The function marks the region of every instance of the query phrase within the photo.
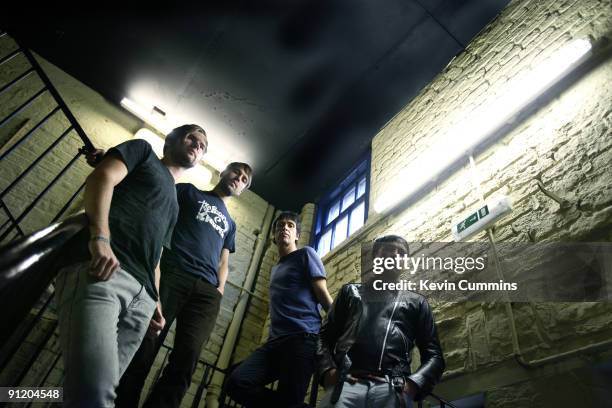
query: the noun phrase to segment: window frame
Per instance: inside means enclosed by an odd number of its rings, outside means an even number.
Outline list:
[[[342,180],[323,194],[317,204],[315,222],[311,243],[313,247],[321,257],[326,255],[345,242],[365,225],[368,219],[369,205],[371,153],[369,150],[368,153],[362,156],[359,160],[357,164],[350,169]],[[364,205],[363,224],[350,234],[351,217],[353,210],[363,203]],[[334,246],[334,241],[336,237],[336,224],[346,216],[347,217],[346,236],[341,242]],[[319,250],[319,246],[321,238],[331,230],[329,249],[323,256]],[[353,187],[355,188],[354,195],[354,201],[344,210],[342,210],[342,202],[346,195]],[[339,213],[329,222],[327,222],[328,213],[337,202],[339,206]],[[362,196],[357,197],[359,189],[359,182],[365,177],[365,190]]]

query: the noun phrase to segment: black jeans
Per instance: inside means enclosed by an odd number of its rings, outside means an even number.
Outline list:
[[[307,406],[303,401],[312,375],[314,371],[314,363],[317,335],[306,333],[285,336],[269,341],[256,350],[231,373],[226,385],[226,392],[235,401],[250,408],[269,407],[300,407]],[[276,392],[264,386],[277,380],[279,381]]]
[[[173,321],[177,320],[173,349],[170,354],[167,365],[143,407],[179,407],[182,399],[189,386],[199,358],[202,347],[208,339],[214,327],[222,296],[216,287],[192,274],[170,269],[163,269],[161,273],[160,288],[160,298],[162,306],[162,312],[166,320],[166,326],[159,337],[146,336],[120,382],[117,392],[116,407],[137,408],[141,391],[151,367]]]

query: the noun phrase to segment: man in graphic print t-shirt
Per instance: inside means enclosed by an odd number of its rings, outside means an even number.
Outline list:
[[[177,322],[173,348],[163,373],[145,402],[144,407],[178,407],[189,386],[202,348],[214,327],[228,274],[229,253],[234,252],[236,227],[226,207],[227,200],[242,193],[251,183],[252,171],[249,165],[235,162],[229,165],[221,174],[220,180],[212,191],[202,191],[190,184],[178,184],[176,190],[180,210],[170,249],[165,249],[161,262],[160,295],[166,321],[166,330],[159,336],[147,336],[122,379],[118,392],[117,407],[137,407],[140,394],[151,366],[172,322],[176,318]]]

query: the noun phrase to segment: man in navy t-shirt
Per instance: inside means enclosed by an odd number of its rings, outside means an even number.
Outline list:
[[[146,337],[121,381],[118,391],[117,407],[137,407],[140,394],[151,366],[172,322],[176,318],[177,322],[173,349],[169,357],[169,362],[145,403],[144,407],[178,407],[191,382],[202,348],[214,327],[228,273],[229,254],[235,251],[236,226],[226,207],[227,200],[233,196],[237,196],[250,186],[252,171],[248,164],[235,162],[230,164],[221,174],[220,180],[212,191],[202,191],[190,184],[178,184],[176,188],[179,210],[178,218],[172,238],[171,248],[165,248],[161,261],[160,297],[167,328],[158,338],[153,327],[151,336]]]
[[[317,253],[311,247],[297,248],[297,242],[300,232],[300,223],[298,214],[291,212],[282,212],[273,223],[274,241],[278,248],[280,259],[271,271],[269,297],[271,323],[268,341],[253,353],[232,372],[227,385],[227,393],[236,401],[248,407],[302,407],[309,381],[314,371],[314,361],[317,338],[321,324],[318,303],[327,311],[333,300],[327,290],[324,267]],[[266,384],[279,380],[277,391],[265,388]]]

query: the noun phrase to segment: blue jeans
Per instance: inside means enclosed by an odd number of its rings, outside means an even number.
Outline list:
[[[98,281],[88,274],[89,261],[72,265],[61,270],[56,280],[56,289],[59,319],[60,341],[64,362],[65,375],[64,382],[64,407],[114,407],[115,390],[124,371],[137,350],[145,334],[154,311],[156,303],[146,291],[143,285],[124,269],[118,269],[108,281]]]
[[[344,384],[339,399],[334,405],[330,401],[333,387],[329,387],[326,391],[319,405],[322,408],[396,408],[400,407],[400,402],[396,393],[389,383],[382,383],[370,380],[359,380],[353,384],[346,382]],[[411,408],[413,405],[411,400],[405,396],[403,396],[407,408]]]

